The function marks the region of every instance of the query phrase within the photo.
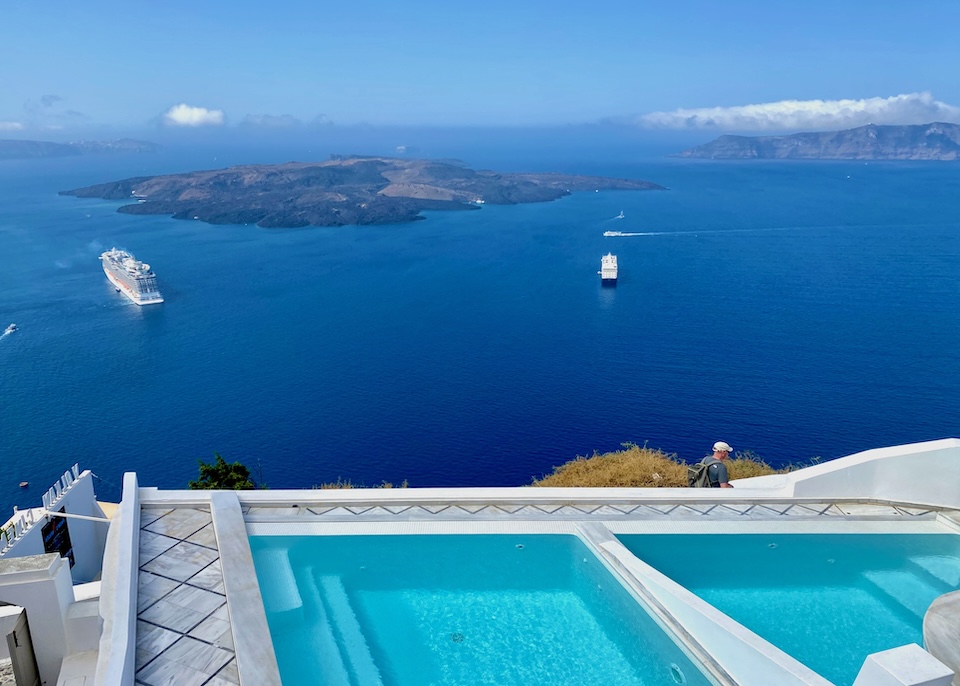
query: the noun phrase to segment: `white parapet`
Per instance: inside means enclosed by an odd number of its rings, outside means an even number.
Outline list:
[[[869,655],[862,666],[853,686],[950,686],[955,673],[915,643],[896,648]]]
[[[122,500],[110,525],[106,543],[99,609],[103,621],[94,686],[133,686],[135,678],[136,618],[139,560],[140,508],[138,482],[134,472],[124,474]]]
[[[951,438],[933,441],[874,449],[839,458],[782,475],[756,477],[733,481],[738,488],[769,489],[770,494],[785,497],[830,498],[858,498],[960,509],[960,490],[954,486],[960,479],[960,439]]]
[[[50,554],[0,559],[0,603],[20,606],[26,610],[41,684],[55,684],[64,658],[67,654],[66,617],[70,604],[75,600],[68,562],[57,554]]]

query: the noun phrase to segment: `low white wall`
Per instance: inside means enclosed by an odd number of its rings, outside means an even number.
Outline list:
[[[638,559],[604,527],[596,522],[577,527],[581,536],[600,556],[618,569],[621,575],[631,578],[665,610],[735,684],[763,684],[767,686],[833,686],[832,683],[647,564]]]
[[[25,608],[41,680],[45,684],[55,684],[61,664],[67,652],[67,643],[65,630],[67,611],[74,598],[70,570],[65,560],[55,553],[0,560],[0,602],[18,605]]]
[[[9,649],[7,643],[3,638],[13,631],[20,616],[24,609],[20,606],[14,605],[2,605],[0,608],[0,660],[5,660],[10,659]]]
[[[46,553],[43,537],[43,528],[49,519],[43,515],[44,509],[89,517],[104,517],[103,513],[96,501],[92,472],[86,470],[81,473],[77,465],[67,471],[56,484],[43,495],[43,508],[34,508],[16,513],[4,526],[11,538],[0,539],[0,557],[7,558],[42,554]],[[99,577],[108,525],[104,522],[70,518],[65,522],[73,549],[74,565],[71,570],[73,578],[80,583],[92,581]]]
[[[103,623],[94,686],[134,686],[139,552],[140,512],[139,493],[136,473],[124,473],[122,498],[109,528],[104,556],[99,609]]]
[[[951,438],[933,441],[869,450],[808,467],[785,475],[776,475],[737,480],[732,483],[738,488],[748,488],[752,490],[770,489],[771,494],[785,497],[842,498],[859,498],[911,503],[936,507],[960,508],[960,439]]]

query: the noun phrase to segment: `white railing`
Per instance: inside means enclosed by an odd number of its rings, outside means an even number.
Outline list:
[[[0,557],[4,556],[38,521],[46,521],[43,517],[37,517],[33,508],[21,512],[14,508],[14,514],[0,529]],[[79,465],[75,464],[72,468],[64,472],[60,479],[42,495],[43,510],[50,512],[72,488],[81,476]]]

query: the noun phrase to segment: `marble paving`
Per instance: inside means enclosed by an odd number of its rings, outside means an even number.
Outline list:
[[[142,507],[141,511],[140,556],[136,650],[136,683],[140,686],[227,686],[240,684],[221,571],[218,548],[209,507],[179,507],[173,508]]]

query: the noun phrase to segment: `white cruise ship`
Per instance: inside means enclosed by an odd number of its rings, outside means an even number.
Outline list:
[[[611,285],[615,285],[618,277],[618,264],[616,255],[609,253],[601,258],[601,270],[597,273],[601,275],[602,283]]]
[[[125,295],[138,305],[157,304],[163,302],[163,298],[158,288],[156,275],[151,269],[150,265],[137,260],[133,255],[125,251],[114,248],[103,253],[100,257],[104,271],[107,277],[117,290]]]

